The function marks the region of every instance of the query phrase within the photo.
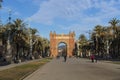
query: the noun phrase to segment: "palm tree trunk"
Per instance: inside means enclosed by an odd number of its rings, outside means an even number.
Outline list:
[[[17,46],[16,50],[17,48],[17,60],[19,60],[19,45],[20,44],[16,43],[16,48]]]

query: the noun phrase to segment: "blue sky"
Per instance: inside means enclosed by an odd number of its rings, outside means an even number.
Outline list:
[[[7,22],[8,20],[8,12],[10,8],[11,10],[12,15],[12,20],[19,18],[25,21],[27,24],[29,19],[30,26],[35,28],[39,31],[38,35],[39,34],[44,37],[49,39],[49,35],[50,31],[56,31],[56,33],[61,34],[66,34],[70,32],[68,31],[75,31],[76,35],[76,40],[80,34],[84,34],[88,37],[88,33],[86,33],[90,30],[93,30],[94,27],[99,24],[104,26],[108,26],[109,25],[108,22],[113,18],[115,18],[120,19],[120,0],[3,0],[2,6],[3,6],[0,12],[0,16],[3,24]]]

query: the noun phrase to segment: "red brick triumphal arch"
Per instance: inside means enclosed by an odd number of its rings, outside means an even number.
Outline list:
[[[72,54],[73,52],[73,51],[75,44],[75,33],[73,32],[69,32],[69,34],[56,34],[56,32],[50,32],[50,49],[51,55],[52,57],[56,57],[58,54],[58,47],[59,43],[62,43],[60,42],[67,44],[67,56],[70,57],[74,54]]]

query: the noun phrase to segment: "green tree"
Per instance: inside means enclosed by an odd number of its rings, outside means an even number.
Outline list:
[[[16,50],[16,57],[18,61],[22,55],[23,57],[23,48],[25,45],[25,37],[27,36],[24,31],[25,27],[25,23],[22,23],[24,22],[20,19],[16,19],[15,21],[14,19],[11,29],[11,35],[12,43],[16,44],[14,46],[14,47]]]
[[[37,53],[35,53],[35,57],[39,57],[38,56],[42,57],[42,49],[43,51],[42,46],[42,38],[38,36],[37,35],[37,39],[34,45],[33,44],[34,48],[34,51],[37,51]]]
[[[118,25],[120,22],[120,20],[119,20],[115,18],[114,18],[108,22],[111,24],[111,28],[113,33],[113,37],[111,46],[112,52],[112,56],[113,58],[117,57],[119,51],[118,47],[119,49],[118,41],[119,43],[117,36],[118,38],[118,33],[119,33],[118,29]],[[117,49],[117,50],[116,51],[116,49]]]
[[[83,55],[83,57],[86,57],[86,49],[87,51],[86,47],[85,47],[88,42],[87,43],[87,39],[84,34],[81,34],[79,37],[78,43],[79,45],[79,50]]]
[[[48,55],[49,45],[49,40],[45,38],[42,38],[42,47],[43,51],[42,52],[42,56],[44,57]]]
[[[114,35],[114,37],[115,39],[118,33],[117,26],[119,22],[120,24],[120,20],[119,20],[115,18],[114,18],[108,22],[111,24],[111,28],[112,28]]]
[[[96,26],[95,27],[93,31],[92,36],[93,37],[91,37],[94,43],[94,51],[95,49],[94,53],[97,54],[99,55],[97,56],[103,57],[106,53],[105,49],[106,51],[105,46],[106,42],[105,44],[106,40],[106,29],[107,31],[106,27],[100,26],[102,25],[98,25]]]

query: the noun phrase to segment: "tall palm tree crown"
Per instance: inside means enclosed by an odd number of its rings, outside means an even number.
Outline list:
[[[108,22],[111,24],[111,25],[114,35],[115,38],[117,33],[118,33],[117,26],[119,22],[120,24],[120,20],[118,20],[115,18],[113,18],[113,19]]]

